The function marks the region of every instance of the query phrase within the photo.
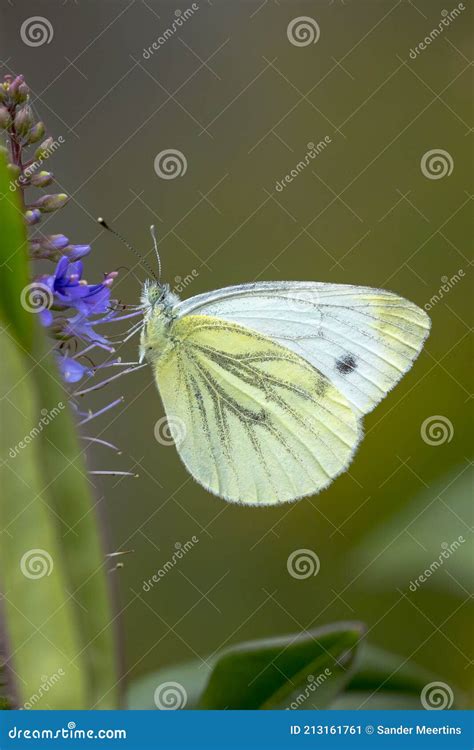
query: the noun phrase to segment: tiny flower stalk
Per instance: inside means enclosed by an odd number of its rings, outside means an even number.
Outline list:
[[[38,313],[39,319],[53,343],[59,373],[66,384],[76,389],[71,395],[71,404],[79,419],[78,425],[87,423],[120,403],[122,398],[116,399],[95,413],[79,409],[77,400],[134,370],[133,366],[122,367],[115,348],[126,336],[113,343],[108,336],[98,332],[97,327],[116,321],[135,317],[141,313],[136,310],[122,314],[124,308],[112,298],[112,287],[118,272],[104,273],[103,279],[95,284],[85,279],[83,261],[91,253],[91,245],[83,243],[74,243],[63,233],[49,234],[41,231],[41,223],[49,221],[49,215],[63,208],[69,201],[68,195],[62,192],[53,192],[54,176],[47,163],[58,147],[58,142],[46,134],[44,123],[36,120],[30,104],[29,88],[23,76],[6,75],[0,85],[0,129],[5,136],[5,146],[0,146],[7,156],[10,179],[10,190],[20,195],[26,224],[33,233],[29,240],[29,256],[34,263],[47,261],[54,264],[50,270],[44,269],[31,280],[29,296],[22,304],[30,304],[29,311]],[[106,366],[118,366],[121,371],[96,383],[90,382]],[[89,357],[101,352],[109,359],[105,362],[96,366]]]

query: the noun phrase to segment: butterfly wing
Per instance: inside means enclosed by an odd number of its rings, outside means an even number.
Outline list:
[[[300,282],[261,282],[231,287],[196,296],[177,305],[175,313],[179,316],[190,314],[215,316],[248,327],[269,337],[304,358],[326,376],[346,398],[359,414],[369,413],[410,368],[418,355],[430,330],[430,319],[422,309],[401,297],[385,290],[348,285]]]
[[[323,375],[300,356],[250,329],[212,317],[188,315],[175,321],[172,330],[173,344],[155,364],[155,376],[178,452],[193,477],[210,491],[230,501],[252,504],[272,504],[291,500],[320,491],[348,466],[359,439],[358,420],[345,398]]]

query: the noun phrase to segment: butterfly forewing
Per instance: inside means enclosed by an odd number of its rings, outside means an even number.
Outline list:
[[[302,357],[324,374],[345,396],[354,409],[360,414],[370,412],[411,366],[421,349],[430,329],[430,321],[426,313],[414,304],[390,292],[374,288],[334,284],[299,282],[263,282],[230,287],[194,297],[179,304],[176,308],[176,315],[210,315],[248,327],[265,335]]]
[[[170,423],[177,422],[182,426],[177,448],[185,465],[196,480],[209,490],[231,501],[253,504],[272,504],[291,500],[318,492],[348,466],[359,439],[358,419],[345,397],[322,373],[293,351],[250,329],[228,321],[205,315],[186,315],[173,323],[172,335],[173,343],[155,365],[156,380]]]

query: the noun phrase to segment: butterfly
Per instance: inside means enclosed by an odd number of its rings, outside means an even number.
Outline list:
[[[362,416],[371,411],[411,367],[430,331],[430,319],[422,308],[389,291],[361,286],[313,282],[262,282],[237,285],[202,294],[182,301],[161,281],[146,281],[141,299],[144,313],[140,343],[140,361],[146,359],[151,365],[168,420],[169,429],[181,459],[192,476],[209,491],[231,502],[253,505],[272,505],[316,494],[347,469],[362,437]]]

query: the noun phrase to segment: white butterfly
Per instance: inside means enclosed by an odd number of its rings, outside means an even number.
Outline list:
[[[146,358],[152,366],[177,450],[190,473],[205,488],[229,501],[267,506],[318,493],[349,465],[362,435],[361,417],[372,410],[410,368],[419,353],[431,327],[428,315],[414,304],[390,292],[366,287],[312,282],[263,282],[233,286],[180,301],[166,283],[146,282],[142,297],[144,316],[140,346],[140,359]]]

